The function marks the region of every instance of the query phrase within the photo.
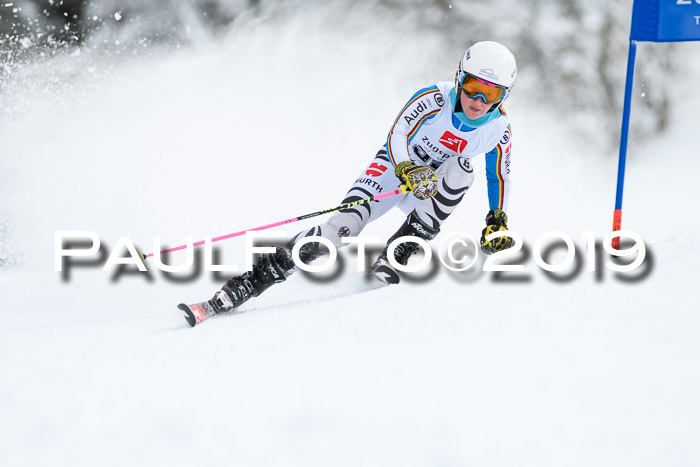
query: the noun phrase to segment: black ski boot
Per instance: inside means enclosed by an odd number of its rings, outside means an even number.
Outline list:
[[[289,273],[289,264],[293,264],[291,260],[287,262],[286,257],[291,258],[291,253],[287,254],[286,248],[278,248],[276,253],[271,255],[262,255],[253,270],[231,279],[216,293],[212,299],[202,303],[188,304],[181,303],[178,308],[185,312],[184,317],[192,327],[218,313],[229,311],[240,306],[252,297],[256,297],[276,283],[285,281]]]
[[[288,276],[295,272],[297,268],[292,258],[292,250],[295,243],[302,235],[297,235],[283,247],[277,247],[275,254],[263,254],[259,259],[253,270],[231,279],[214,296],[209,302],[216,313],[228,311],[237,308],[250,299],[258,296],[274,284],[284,282]],[[324,254],[318,242],[306,243],[300,250],[298,258],[305,263],[311,262]],[[320,234],[320,230],[316,227],[309,231],[306,236]]]
[[[388,258],[388,246],[396,239],[405,236],[414,236],[428,241],[433,239],[439,232],[439,228],[435,229],[430,227],[419,218],[415,211],[411,211],[405,222],[391,238],[387,241],[387,245],[382,253],[371,268],[376,278],[387,284],[398,284],[400,280],[398,273],[390,264]],[[402,265],[407,265],[409,259],[420,247],[418,243],[412,242],[405,242],[396,246],[394,250],[394,258],[396,262]]]
[[[275,283],[284,282],[288,276],[297,270],[292,257],[292,250],[296,241],[303,236],[299,234],[291,240],[286,246],[277,248],[275,253],[262,255],[252,270],[230,280],[216,293],[212,299],[205,302],[192,304],[179,303],[178,308],[184,312],[184,316],[190,326],[193,326],[216,314],[232,310],[240,306],[252,297],[257,297]],[[299,253],[299,257],[304,263],[308,263],[327,253],[318,242],[311,242],[302,246]],[[305,236],[320,235],[320,228],[316,227],[308,231]]]
[[[274,284],[284,282],[289,273],[285,263],[286,253],[283,248],[279,248],[275,254],[263,254],[251,271],[235,277],[226,282],[222,289],[214,295],[210,302],[217,313],[229,311],[240,306],[252,297],[257,297]],[[278,256],[282,256],[282,261],[278,260]]]

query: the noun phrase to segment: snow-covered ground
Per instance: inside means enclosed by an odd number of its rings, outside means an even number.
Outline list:
[[[70,269],[69,279],[54,271],[54,231],[89,230],[98,233],[107,252],[125,235],[147,252],[155,235],[170,245],[241,230],[334,206],[381,144],[396,113],[416,88],[450,77],[462,50],[430,55],[439,46],[420,35],[403,41],[373,35],[348,44],[339,34],[311,32],[267,24],[214,42],[142,58],[90,54],[59,58],[26,70],[22,86],[6,94],[1,132],[3,217],[12,220],[7,241],[18,265],[0,269],[0,466],[44,465],[439,466],[692,466],[700,456],[700,318],[695,307],[700,256],[693,199],[699,194],[691,174],[700,168],[693,140],[700,97],[687,79],[669,131],[660,138],[630,145],[623,225],[643,237],[649,253],[640,273],[618,276],[600,264],[597,273],[586,271],[584,232],[594,231],[600,241],[611,226],[617,158],[579,140],[564,114],[550,115],[514,92],[509,107],[514,129],[514,184],[509,224],[530,246],[523,273],[495,276],[477,269],[456,275],[439,266],[431,277],[379,289],[354,270],[355,255],[346,252],[346,268],[322,282],[297,274],[231,315],[216,317],[191,330],[174,305],[208,299],[223,280],[201,270],[178,280],[160,273],[115,275],[96,266]],[[567,280],[548,278],[532,260],[532,246],[541,233],[559,229],[575,240],[582,269],[558,274]],[[484,177],[480,177],[463,204],[446,223],[437,242],[454,230],[479,235],[487,208]],[[388,238],[403,218],[392,212],[364,232]],[[221,242],[222,261],[243,264],[243,239]],[[420,70],[405,57],[428,56]],[[288,226],[289,235],[314,221]]]

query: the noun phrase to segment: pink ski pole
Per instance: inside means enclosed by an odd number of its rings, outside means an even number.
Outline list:
[[[399,194],[404,194],[409,191],[407,186],[402,185],[397,189],[390,192],[380,194],[370,197],[347,203],[328,209],[304,215],[262,226],[249,229],[217,237],[211,239],[212,243],[243,235],[248,231],[260,231],[299,221],[329,213],[342,210],[374,201],[376,201]],[[160,251],[160,254],[168,253],[185,249],[189,246],[186,244]],[[139,253],[142,260],[154,256],[154,253],[145,254]],[[193,243],[193,247],[204,245],[205,241],[204,240]]]

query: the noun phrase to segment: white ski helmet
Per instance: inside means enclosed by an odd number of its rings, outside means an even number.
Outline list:
[[[470,75],[498,86],[505,88],[505,92],[497,107],[507,98],[513,86],[517,73],[516,60],[508,48],[498,42],[488,41],[484,41],[476,43],[467,49],[460,62],[456,75],[455,86],[459,95],[460,90],[466,76]]]

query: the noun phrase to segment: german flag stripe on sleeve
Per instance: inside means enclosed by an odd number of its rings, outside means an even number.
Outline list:
[[[397,165],[392,149],[392,140],[396,126],[403,114],[408,108],[423,97],[433,93],[440,92],[436,86],[431,86],[433,87],[423,89],[414,94],[405,106],[401,110],[391,128],[387,140],[387,150],[390,160],[394,167]],[[435,116],[442,109],[438,109],[423,116],[417,123],[415,127],[408,136],[408,142],[413,137],[420,127],[426,120]]]
[[[504,179],[502,173],[502,163],[503,151],[500,144],[496,145],[497,153],[497,164],[496,166],[497,172],[496,172],[498,180],[499,186],[499,191],[498,208],[503,210],[504,196],[504,190],[505,186]]]
[[[422,117],[414,129],[409,133],[408,137],[408,141],[410,142],[418,131],[425,121],[433,117],[439,113],[441,109],[437,109],[437,110],[431,112]]]

